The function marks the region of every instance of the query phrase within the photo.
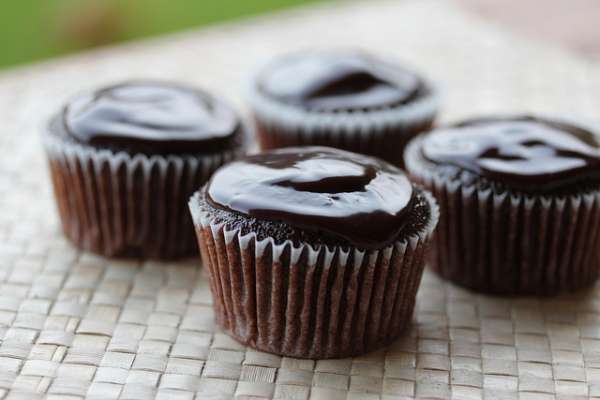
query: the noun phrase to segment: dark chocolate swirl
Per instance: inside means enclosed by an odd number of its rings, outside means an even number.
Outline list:
[[[425,158],[437,164],[452,165],[515,189],[526,191],[551,191],[576,184],[600,182],[600,150],[591,131],[565,123],[531,116],[515,116],[515,117],[475,119],[446,128],[438,129],[427,135],[423,141],[422,151]]]
[[[241,124],[239,118],[231,108],[219,100],[200,90],[165,82],[141,81],[119,84],[77,97],[64,108],[62,115],[63,127],[66,134],[77,142],[103,148],[126,151],[131,153],[162,154],[204,153],[224,150],[240,141]]]
[[[378,159],[326,147],[300,147],[282,149],[246,157],[222,167],[213,176],[206,188],[207,200],[211,206],[264,220],[284,222],[294,227],[312,231],[324,231],[344,239],[360,248],[380,248],[394,241],[405,225],[413,200],[413,187],[402,171]]]
[[[390,107],[409,102],[418,96],[423,87],[421,80],[413,73],[365,54],[353,52],[310,52],[286,57],[266,68],[259,78],[259,88],[267,95],[282,102],[315,111],[347,111]]]

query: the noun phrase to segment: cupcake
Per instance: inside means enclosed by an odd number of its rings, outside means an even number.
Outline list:
[[[401,170],[378,159],[325,147],[304,147],[281,149],[246,157],[220,168],[206,185],[191,198],[190,205],[204,265],[208,269],[217,321],[224,331],[241,342],[259,350],[299,358],[336,358],[356,355],[373,350],[394,340],[410,322],[424,263],[424,251],[438,219],[437,207],[430,194],[413,185]]]
[[[42,134],[48,158],[56,201],[65,235],[79,248],[108,256],[128,257],[171,258],[198,254],[193,226],[186,206],[190,195],[207,180],[215,169],[241,152],[243,148],[243,128],[237,115],[228,105],[200,90],[164,82],[139,81],[115,85],[76,97],[53,117]]]
[[[258,139],[262,150],[301,145],[320,145],[334,147],[378,157],[398,166],[403,165],[403,153],[406,143],[419,132],[429,129],[432,125],[438,108],[438,96],[432,84],[416,74],[402,67],[364,53],[345,51],[314,51],[289,55],[273,62],[262,70],[251,85],[249,99],[256,123]]]
[[[563,291],[572,291],[592,284],[598,276],[600,257],[600,150],[592,132],[586,128],[562,121],[532,116],[510,116],[475,119],[433,131],[416,139],[407,146],[405,157],[407,170],[413,179],[433,192],[440,206],[440,223],[433,242],[430,265],[438,274],[461,286],[491,294],[531,294],[548,295]]]

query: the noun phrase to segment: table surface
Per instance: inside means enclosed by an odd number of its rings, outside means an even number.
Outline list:
[[[600,286],[586,292],[549,299],[525,298],[492,298],[465,291],[426,273],[420,290],[415,322],[407,335],[387,349],[352,359],[317,361],[284,358],[246,349],[214,328],[210,291],[195,259],[177,263],[110,260],[77,251],[61,236],[38,132],[45,119],[73,93],[102,84],[135,77],[161,77],[194,83],[227,97],[243,109],[243,85],[257,65],[280,53],[317,44],[359,47],[393,56],[435,78],[446,92],[442,121],[483,112],[538,111],[588,119],[600,118],[600,66],[562,50],[524,39],[464,13],[450,2],[440,0],[360,2],[340,1],[75,56],[0,74],[0,118],[3,122],[0,146],[0,398],[64,398],[161,398],[188,399],[273,398],[294,400],[315,399],[391,399],[419,397],[470,399],[535,399],[600,397]]]

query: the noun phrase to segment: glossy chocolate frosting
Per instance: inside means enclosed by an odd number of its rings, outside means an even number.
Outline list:
[[[161,154],[203,153],[224,150],[240,141],[241,124],[239,118],[231,108],[219,100],[202,91],[170,83],[154,81],[139,81],[115,85],[77,97],[64,108],[61,116],[63,133],[77,142],[97,147],[124,151],[132,153]]]
[[[281,102],[314,111],[332,112],[391,107],[406,103],[416,98],[423,89],[423,82],[413,73],[365,54],[354,52],[309,52],[286,57],[267,67],[259,77],[259,88],[267,95]]]
[[[323,231],[341,238],[356,246],[363,248],[380,248],[394,241],[402,230],[413,207],[414,193],[413,187],[402,171],[378,159],[326,147],[299,147],[282,149],[246,157],[222,167],[214,174],[206,188],[206,199],[211,206],[262,220],[284,222],[294,227],[317,232]]]
[[[488,179],[519,190],[528,191],[550,191],[574,185],[589,183],[600,183],[600,151],[592,133],[584,129],[561,122],[529,116],[514,116],[516,117],[474,119],[460,124],[436,130],[427,135],[423,141],[422,152],[425,158],[434,163],[456,166]]]

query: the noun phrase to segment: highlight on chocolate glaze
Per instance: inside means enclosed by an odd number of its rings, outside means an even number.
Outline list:
[[[393,241],[406,222],[406,213],[410,212],[414,196],[412,184],[401,170],[383,161],[370,157],[326,147],[299,147],[282,149],[245,157],[220,168],[213,176],[206,187],[207,199],[213,206],[259,218],[284,221],[298,227],[309,229],[322,229],[367,247],[380,247]]]
[[[548,118],[521,115],[517,116],[478,118],[435,130],[425,136],[423,140],[422,153],[426,159],[437,164],[449,164],[506,184],[512,187],[524,189],[554,189],[591,180],[600,181],[600,148],[594,134],[584,128]]]
[[[63,108],[62,123],[66,135],[80,143],[109,148],[122,147],[130,151],[149,151],[163,153],[205,152],[210,149],[226,147],[235,135],[239,135],[241,124],[237,113],[223,101],[200,89],[171,82],[152,80],[140,80],[121,83],[106,87],[77,96]]]
[[[365,52],[336,50],[328,51],[323,50],[291,54],[273,62],[264,69],[258,78],[257,85],[265,94],[283,102],[316,111],[328,111],[355,110],[392,107],[409,102],[421,94],[425,85],[419,76],[399,65],[394,65]]]

